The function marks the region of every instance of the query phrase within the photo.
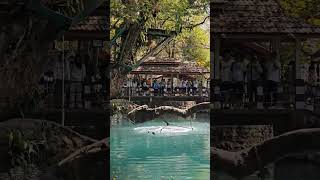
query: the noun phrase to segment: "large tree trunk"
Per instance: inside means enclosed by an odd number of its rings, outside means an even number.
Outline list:
[[[113,99],[117,98],[121,98],[122,94],[121,93],[122,91],[122,87],[127,79],[125,74],[121,72],[123,70],[119,69],[111,69],[111,73],[110,90],[110,98]]]
[[[123,85],[126,80],[126,76],[130,71],[129,67],[134,63],[132,58],[133,56],[133,51],[136,47],[138,37],[140,36],[141,28],[141,23],[137,22],[133,23],[127,23],[127,29],[126,33],[122,36],[122,40],[120,46],[120,52],[118,56],[116,57],[116,61],[117,65],[115,65],[115,68],[112,68],[111,73],[111,87],[110,96],[113,98],[118,97],[121,95],[120,93]]]
[[[49,43],[48,39],[41,39],[45,36],[46,32],[44,32],[47,27],[48,21],[40,20],[40,18],[34,17],[24,17],[23,15],[9,24],[4,25],[3,28],[7,30],[1,34],[7,38],[1,39],[0,52],[1,62],[4,66],[0,69],[0,91],[2,96],[13,97],[21,97],[34,91],[34,86],[37,82],[40,75],[42,66],[46,63],[45,55],[47,54]]]
[[[320,151],[320,144],[318,140],[320,139],[320,129],[316,128],[317,129],[303,129],[290,132],[284,134],[265,141],[261,143],[246,149],[240,151],[234,152],[227,151],[213,147],[211,147],[211,166],[214,171],[222,171],[238,179],[240,179],[250,175],[259,170],[263,170],[263,166],[264,167],[284,157],[299,154],[311,152],[315,152]]]

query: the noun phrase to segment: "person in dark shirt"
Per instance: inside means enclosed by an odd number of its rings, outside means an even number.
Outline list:
[[[262,80],[262,76],[263,70],[261,64],[260,64],[256,55],[252,56],[250,61],[248,65],[247,66],[247,75],[246,77],[249,84],[249,96],[250,102],[256,102],[257,98],[257,94],[258,82]]]
[[[172,84],[171,79],[168,79],[166,89],[167,87],[167,93],[170,94],[171,94],[172,89],[172,85],[171,82]]]
[[[154,95],[157,96],[159,92],[160,88],[160,84],[156,81],[158,80],[154,80],[153,85],[152,83],[152,87],[154,91]]]
[[[166,83],[164,78],[162,78],[160,84],[160,95],[164,96],[162,95],[164,95],[164,91],[165,89]]]

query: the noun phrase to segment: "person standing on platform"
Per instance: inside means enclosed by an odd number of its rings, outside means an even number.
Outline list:
[[[55,80],[55,89],[54,87],[55,95],[55,105],[57,108],[62,106],[62,91],[63,73],[63,60],[61,55],[60,55],[56,57],[55,62],[54,70]],[[64,79],[65,83],[64,87],[65,91],[65,99],[67,99],[67,94],[69,94],[68,90],[69,90],[68,82],[70,81],[70,72],[69,61],[70,59],[74,59],[74,56],[71,56],[64,61]]]
[[[179,93],[180,90],[181,92],[182,85],[181,87],[181,82],[179,78],[177,78],[175,89],[175,93]]]
[[[179,86],[180,88],[180,94],[183,94],[184,92],[184,85],[185,83],[183,78],[180,82]]]
[[[271,103],[268,105],[274,106],[276,103],[278,99],[277,94],[278,87],[280,82],[280,71],[281,65],[279,61],[277,61],[277,55],[276,53],[272,53],[271,57],[265,62],[266,78],[266,90],[267,94],[265,95],[267,96],[266,99]]]
[[[227,51],[226,50],[225,55],[221,62],[221,90],[223,97],[224,95],[225,102],[223,103],[224,107],[225,108],[229,108],[231,101],[230,103],[232,84],[232,74],[231,67],[234,61],[234,59],[231,55],[229,51]],[[201,83],[202,85],[202,80]]]
[[[170,78],[169,80],[168,78],[167,84],[166,88],[167,86],[167,94],[171,94],[172,89],[171,84],[172,83]]]
[[[198,92],[198,82],[195,78],[195,80],[193,80],[193,95],[197,94]]]
[[[312,61],[308,69],[308,73],[306,74],[308,74],[307,83],[307,92],[306,92],[308,99],[308,100],[311,104],[310,100],[314,98],[316,94],[315,95],[316,90],[315,92],[316,80],[316,71],[315,66],[313,62]]]
[[[138,91],[138,80],[136,76],[133,78],[132,86],[133,90],[132,93],[133,91],[132,95],[135,95],[133,96],[137,95]]]
[[[160,95],[163,96],[164,95],[164,91],[165,89],[166,83],[164,78],[162,78],[160,82]]]
[[[244,60],[244,56],[242,55],[238,55],[235,62],[233,63],[231,67],[232,75],[233,86],[234,92],[239,93],[243,93],[244,91],[244,78],[245,68],[243,60]]]
[[[154,96],[157,96],[159,94],[160,86],[160,84],[156,81],[158,80],[154,80],[153,84],[152,85],[153,90],[154,94]]]
[[[151,78],[148,78],[146,82],[147,83],[148,91],[148,95],[151,95],[152,91],[152,82]]]
[[[262,76],[263,70],[261,65],[258,60],[258,57],[255,55],[251,57],[251,60],[247,66],[247,81],[249,84],[249,98],[250,102],[256,102],[257,100],[257,90],[259,81],[263,80],[262,79]]]
[[[245,71],[244,56],[240,54],[236,59],[236,60],[232,65],[231,69],[232,73],[233,89],[234,94],[233,95],[234,99],[239,107],[244,104],[243,97],[245,91],[244,90],[244,83]]]
[[[191,91],[191,81],[190,80],[186,80],[186,88],[187,86],[186,90],[187,88],[187,93],[185,94],[190,95]]]
[[[183,80],[182,83],[182,87],[183,91],[182,91],[185,95],[187,92],[187,80]]]
[[[142,79],[141,83],[142,85],[143,96],[146,96],[149,89],[146,79]]]
[[[82,63],[79,55],[77,55],[74,59],[74,60],[71,64],[71,68],[70,66],[71,71],[71,75],[70,94],[70,104],[71,108],[81,108],[83,107],[82,94],[82,88],[83,90],[82,84],[84,80],[86,74],[86,70],[84,64]]]

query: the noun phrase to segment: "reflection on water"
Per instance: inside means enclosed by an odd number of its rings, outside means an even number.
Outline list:
[[[125,123],[111,127],[111,177],[121,180],[186,180],[190,179],[201,180],[205,180],[210,179],[210,160],[209,147],[210,131],[208,118],[205,119],[201,118],[192,121],[192,127],[189,120],[178,120],[174,119],[166,119],[170,124],[168,127],[162,120],[155,120],[141,124],[138,126]]]

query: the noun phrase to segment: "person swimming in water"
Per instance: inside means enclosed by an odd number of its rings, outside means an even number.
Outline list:
[[[170,124],[166,121],[164,119],[164,121],[168,127]]]

